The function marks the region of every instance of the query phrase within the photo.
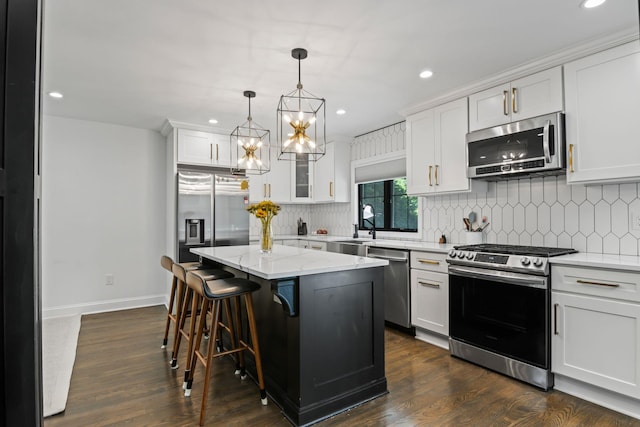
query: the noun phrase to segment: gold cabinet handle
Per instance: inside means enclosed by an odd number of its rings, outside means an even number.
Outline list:
[[[599,286],[612,287],[617,287],[621,286],[619,284],[615,284],[600,282],[590,281],[579,279],[576,282],[579,284],[595,285]]]
[[[268,197],[271,198],[272,193],[271,189],[271,185],[269,182],[268,187]]]
[[[424,264],[436,265],[440,265],[440,261],[425,259],[418,259],[418,262]]]
[[[333,187],[333,183],[332,180],[329,184],[329,196],[332,197],[334,196]]]
[[[421,285],[438,289],[440,288],[440,285],[438,284],[428,282],[420,281],[419,279],[418,283]]]
[[[267,183],[263,184],[263,197],[267,198],[267,184],[265,184]]]
[[[213,144],[210,144],[210,160],[213,159],[213,152],[212,154],[213,148]]]
[[[503,93],[503,112],[505,116],[507,116],[509,115],[508,111],[507,102],[508,91],[504,90]]]
[[[429,181],[429,186],[433,186],[432,183],[432,167],[433,166],[429,165],[428,173]]]
[[[439,165],[435,165],[435,183],[437,187],[439,184],[438,173]]]
[[[572,173],[574,172],[573,161],[573,152],[574,144],[569,144],[569,167],[570,173]]]
[[[216,161],[220,160],[219,159],[219,146],[220,145],[216,144]]]
[[[311,249],[315,249],[318,250],[322,249],[322,246],[317,246],[311,245]]]
[[[513,113],[517,113],[518,112],[517,107],[517,100],[516,102],[517,94],[517,88],[512,88],[512,111]]]

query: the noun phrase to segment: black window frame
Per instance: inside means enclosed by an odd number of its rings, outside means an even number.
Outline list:
[[[419,220],[418,222],[419,211],[416,214],[416,228],[397,228],[391,227],[393,203],[392,204],[393,186],[394,180],[404,178],[406,177],[398,177],[396,178],[388,179],[357,184],[358,198],[358,230],[367,231],[371,230],[372,226],[369,222],[363,219],[363,210],[365,205],[363,202],[363,185],[382,182],[384,190],[383,201],[384,210],[383,215],[385,224],[380,224],[376,220],[375,227],[376,231],[397,232],[401,232],[414,233],[418,231]],[[407,195],[407,197],[413,197],[417,200],[416,196]]]

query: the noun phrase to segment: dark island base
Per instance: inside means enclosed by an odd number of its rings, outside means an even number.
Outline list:
[[[384,367],[384,334],[383,267],[304,276],[286,279],[267,280],[252,276],[249,277],[263,286],[253,297],[259,333],[264,377],[268,394],[282,409],[285,416],[296,426],[309,425],[388,393]],[[249,358],[247,365],[251,374],[255,375],[253,359]]]

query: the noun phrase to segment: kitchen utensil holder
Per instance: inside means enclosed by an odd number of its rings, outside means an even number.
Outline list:
[[[474,231],[465,231],[465,238],[466,244],[480,244],[484,242],[484,235],[482,232]]]

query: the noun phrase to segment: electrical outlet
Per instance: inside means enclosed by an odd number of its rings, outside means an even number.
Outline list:
[[[640,211],[630,211],[630,215],[631,229],[634,230],[640,230]]]
[[[108,285],[113,285],[114,283],[114,278],[113,274],[107,274],[105,278],[105,284]]]

